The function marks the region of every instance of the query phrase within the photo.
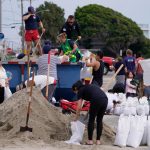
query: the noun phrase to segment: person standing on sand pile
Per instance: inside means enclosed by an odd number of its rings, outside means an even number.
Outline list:
[[[61,33],[66,33],[67,37],[67,39],[75,40],[76,39],[80,40],[81,39],[81,35],[79,26],[77,22],[76,23],[75,19],[73,15],[69,15],[67,20],[63,26],[60,32]]]
[[[73,84],[72,89],[77,95],[78,99],[78,107],[77,107],[75,120],[77,120],[79,117],[82,105],[82,102],[83,100],[90,101],[89,117],[88,126],[88,140],[86,144],[91,145],[93,145],[93,134],[95,118],[97,119],[97,133],[96,144],[99,145],[101,144],[100,139],[102,133],[103,123],[102,124],[103,117],[107,107],[108,101],[108,99],[106,95],[98,86],[91,84],[87,85],[83,85],[82,80],[81,82],[80,80]]]
[[[40,36],[39,37],[38,27],[39,25],[42,29],[42,33],[46,32],[45,31],[45,27],[44,29],[43,24],[41,20],[37,14],[36,14],[34,9],[31,5],[29,8],[28,6],[28,11],[27,13],[23,15],[23,19],[25,23],[25,39],[27,47],[27,50],[30,51],[31,51],[32,42],[32,41],[36,43],[34,44],[37,44],[39,40]],[[38,50],[40,55],[42,55],[42,49],[40,43],[37,46]],[[31,53],[33,52],[29,52]]]

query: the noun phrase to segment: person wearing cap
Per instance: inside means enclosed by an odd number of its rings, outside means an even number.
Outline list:
[[[88,128],[88,140],[86,144],[91,145],[93,145],[93,137],[94,125],[95,119],[96,117],[97,125],[97,132],[96,143],[97,145],[101,144],[100,139],[102,133],[103,123],[102,124],[103,117],[106,111],[108,102],[108,99],[106,95],[103,90],[100,89],[97,85],[91,84],[85,84],[85,85],[79,80],[73,84],[72,89],[77,95],[78,101],[78,105],[77,107],[75,120],[78,120],[80,113],[83,102],[83,100],[89,101],[90,103],[89,113]]]
[[[60,33],[66,33],[68,39],[72,39],[73,40],[77,39],[80,40],[81,39],[81,35],[79,26],[77,22],[75,21],[75,17],[73,15],[69,15],[67,20],[63,26],[60,31]]]
[[[60,56],[65,55],[69,56],[70,59],[69,60],[74,63],[74,62],[78,62],[82,57],[82,55],[76,43],[73,41],[69,39],[67,39],[67,37],[66,33],[61,33],[61,34],[57,36],[57,38],[60,43],[61,44],[59,48],[60,52]]]
[[[23,15],[23,19],[25,23],[25,39],[27,46],[27,50],[30,51],[31,51],[32,41],[34,41],[36,45],[38,42],[40,37],[38,31],[38,29],[39,25],[42,29],[42,33],[46,32],[45,31],[45,27],[44,29],[43,24],[41,20],[37,14],[36,14],[34,9],[32,6],[28,7],[28,12]],[[39,54],[42,55],[42,49],[40,44],[38,44],[37,47],[39,51]]]

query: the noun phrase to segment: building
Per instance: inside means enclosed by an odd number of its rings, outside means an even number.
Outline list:
[[[143,33],[145,36],[146,37],[150,39],[150,28],[149,24],[138,24],[138,25],[141,29],[143,32]]]

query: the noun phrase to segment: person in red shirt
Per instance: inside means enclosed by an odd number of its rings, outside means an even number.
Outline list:
[[[25,39],[27,46],[27,50],[30,51],[31,51],[32,41],[36,43],[34,44],[37,44],[39,40],[40,37],[38,31],[38,27],[39,25],[42,29],[42,33],[46,32],[45,31],[45,27],[44,29],[43,24],[41,20],[37,14],[36,14],[34,9],[31,5],[29,8],[28,6],[28,11],[27,13],[23,15],[23,19],[25,23]],[[40,55],[42,55],[42,49],[40,43],[37,46],[38,50]]]

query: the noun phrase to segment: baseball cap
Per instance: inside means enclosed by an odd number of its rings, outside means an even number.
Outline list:
[[[30,6],[28,8],[28,12],[33,13],[35,13],[34,7]]]

